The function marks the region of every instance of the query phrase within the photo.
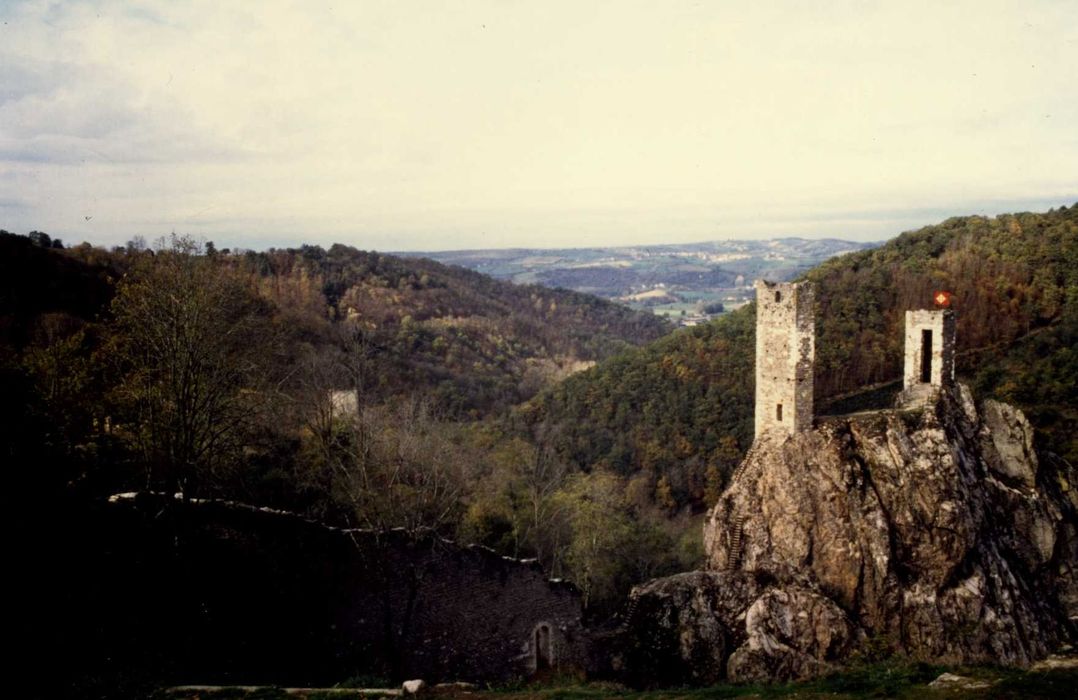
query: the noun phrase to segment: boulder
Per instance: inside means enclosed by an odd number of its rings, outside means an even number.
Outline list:
[[[673,686],[689,683],[712,684],[725,678],[727,657],[747,638],[741,620],[761,589],[754,576],[740,572],[728,575],[720,572],[690,572],[652,581],[633,590],[630,601],[631,614],[625,622],[625,661],[623,665],[629,681],[636,685]]]
[[[855,642],[860,640],[862,633],[850,620],[844,611],[825,596],[797,587],[771,588],[750,605],[745,617],[746,642],[733,653],[728,662],[728,679],[737,682],[764,681],[779,678],[802,678],[818,676],[832,669],[832,663],[845,658]]]
[[[973,690],[990,688],[991,684],[985,681],[980,681],[967,677],[949,673],[944,673],[928,684],[931,688],[950,689],[969,689]]]

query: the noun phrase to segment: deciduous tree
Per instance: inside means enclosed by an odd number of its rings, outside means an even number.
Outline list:
[[[266,305],[226,267],[201,254],[201,246],[191,239],[175,236],[153,256],[141,256],[119,283],[112,306],[115,334],[114,356],[124,376],[117,393],[128,410],[125,427],[140,448],[145,462],[148,486],[172,488],[188,496],[235,461],[241,435],[261,403],[268,401],[267,371],[273,343]]]

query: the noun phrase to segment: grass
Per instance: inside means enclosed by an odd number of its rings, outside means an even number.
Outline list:
[[[523,681],[474,693],[442,692],[428,696],[440,699],[466,696],[475,700],[595,700],[601,698],[617,698],[627,700],[721,700],[729,698],[790,699],[829,698],[839,700],[874,698],[961,700],[1052,700],[1078,698],[1078,668],[1058,669],[1037,672],[993,667],[970,667],[948,668],[921,663],[884,661],[858,665],[829,676],[805,682],[782,684],[722,684],[700,688],[692,687],[638,690],[610,682],[586,682],[573,675],[551,676],[539,681]],[[173,700],[319,700],[343,697],[337,693],[312,692],[305,696],[287,695],[279,688],[262,688],[248,692],[239,688],[222,688],[193,694],[159,693],[154,698]],[[932,688],[928,685],[945,671],[990,685],[984,688]]]
[[[963,700],[1073,699],[1078,687],[1078,668],[1035,672],[985,667],[947,669],[926,664],[882,662],[858,666],[817,680],[785,684],[723,684],[701,688],[671,688],[640,691],[609,683],[555,682],[488,691],[478,695],[494,700],[591,700],[599,698],[622,698],[626,700],[719,700],[727,698],[821,698],[846,699],[877,698]],[[988,682],[990,687],[977,689],[932,688],[928,685],[945,671],[977,681]]]

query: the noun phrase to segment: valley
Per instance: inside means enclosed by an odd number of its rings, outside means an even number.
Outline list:
[[[732,240],[640,246],[552,249],[498,249],[433,252],[417,254],[445,264],[457,265],[518,284],[536,284],[588,293],[662,316],[681,326],[693,326],[745,305],[752,297],[752,280],[764,276],[775,281],[789,280],[829,258],[875,247],[877,243],[860,243],[835,239],[780,238],[768,240]]]

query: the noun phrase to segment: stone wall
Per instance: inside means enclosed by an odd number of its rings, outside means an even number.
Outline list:
[[[548,580],[536,562],[507,559],[481,547],[463,547],[435,537],[416,542],[400,533],[375,534],[329,528],[288,514],[221,502],[180,503],[158,497],[142,497],[108,505],[86,522],[68,544],[93,566],[93,576],[73,590],[72,610],[82,618],[76,628],[102,637],[77,642],[88,666],[150,670],[158,683],[329,685],[358,675],[395,681],[413,677],[433,681],[501,681],[530,675],[545,666],[565,670],[584,665],[587,654],[580,596],[571,584]]]
[[[814,298],[811,286],[807,283],[774,283],[758,280],[755,284],[757,295],[755,432],[757,439],[766,432],[789,434],[811,428],[813,419],[813,365],[815,357]]]

